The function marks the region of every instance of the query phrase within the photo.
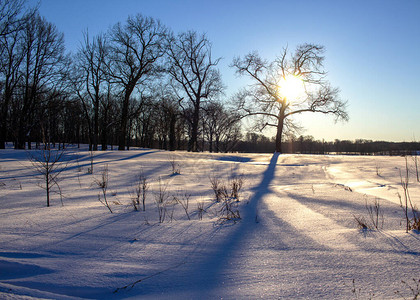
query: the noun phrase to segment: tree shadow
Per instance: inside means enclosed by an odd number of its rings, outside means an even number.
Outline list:
[[[252,233],[260,227],[258,221],[258,206],[264,196],[271,193],[270,185],[274,178],[279,153],[274,153],[266,170],[264,171],[262,180],[253,190],[254,193],[247,203],[242,206],[241,214],[242,219],[235,224],[232,222],[223,223],[222,225],[216,225],[215,231],[226,229],[227,226],[233,229],[230,234],[223,238],[223,241],[215,246],[215,250],[210,252],[206,257],[192,257],[183,263],[187,265],[188,270],[187,277],[182,279],[180,277],[172,278],[170,274],[166,274],[170,277],[171,286],[167,286],[161,291],[160,297],[164,296],[169,299],[173,296],[187,295],[186,297],[205,295],[215,295],[223,284],[228,269],[233,267],[231,263],[235,256]],[[142,286],[140,294],[144,297],[154,297],[156,290],[150,286]],[[191,270],[191,264],[195,264]],[[152,282],[152,286],[156,285]],[[140,282],[139,286],[143,285]]]
[[[97,161],[97,159],[101,156],[106,155],[106,153],[101,153],[93,157],[93,163],[89,162],[90,158],[91,157],[87,156],[80,160],[77,160],[77,158],[74,154],[71,160],[72,164],[72,165],[66,167],[66,171],[82,168],[89,167],[93,164],[94,166],[99,165],[104,165],[110,163],[121,161],[124,161],[133,159],[150,154],[154,153],[159,151],[146,151],[148,152],[144,152],[136,153],[132,155],[125,157],[105,160]]]
[[[247,204],[243,206],[242,215],[242,220],[236,225],[236,228],[231,235],[227,236],[225,240],[211,258],[205,262],[204,268],[209,271],[206,275],[205,284],[208,291],[218,287],[220,284],[220,275],[226,267],[229,265],[228,262],[239,245],[251,232],[257,228],[258,224],[258,206],[262,198],[267,194],[271,193],[270,184],[274,178],[279,153],[274,153],[267,168],[263,174],[263,177],[260,183],[253,190],[254,193]]]

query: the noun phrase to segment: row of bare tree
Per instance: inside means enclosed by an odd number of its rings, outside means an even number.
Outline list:
[[[188,140],[188,150],[195,151],[202,149],[204,140],[211,151],[222,149],[221,143],[239,138],[238,116],[234,114],[219,100],[224,88],[217,65],[221,58],[213,59],[211,53],[211,45],[206,36],[190,31],[175,35],[157,20],[139,14],[128,18],[125,23],[117,23],[108,32],[91,37],[86,31],[80,48],[75,55],[65,54],[63,34],[59,33],[56,27],[39,15],[36,9],[25,10],[25,0],[7,0],[2,2],[0,9],[1,51],[0,55],[1,119],[0,148],[4,148],[7,140],[13,140],[17,149],[24,149],[27,142],[29,148],[32,141],[39,141],[42,136],[59,141],[88,140],[95,151],[101,142],[103,150],[110,143],[117,142],[119,150],[125,150],[133,141],[142,146],[152,146],[157,140],[161,147],[173,150],[179,148],[184,140]]]
[[[318,45],[302,44],[291,55],[287,48],[283,49],[281,56],[272,63],[263,60],[255,51],[242,58],[236,57],[231,65],[240,76],[249,76],[254,83],[236,94],[230,102],[231,106],[221,101],[225,87],[217,66],[221,58],[212,58],[211,44],[205,35],[192,31],[176,34],[155,19],[138,14],[130,17],[123,23],[117,23],[107,32],[92,36],[86,31],[79,50],[74,54],[66,54],[64,44],[64,37],[55,26],[40,15],[36,8],[26,9],[26,0],[3,0],[0,5],[0,148],[4,148],[7,140],[13,140],[16,149],[31,148],[31,143],[47,139],[52,142],[88,142],[93,150],[97,150],[100,143],[104,151],[108,144],[117,144],[119,150],[124,150],[133,145],[148,147],[159,147],[172,150],[185,148],[191,151],[207,150],[214,151],[229,151],[241,137],[240,120],[245,117],[257,117],[255,125],[260,129],[270,126],[277,127],[275,151],[282,152],[282,137],[285,130],[293,131],[296,127],[292,118],[296,114],[306,112],[319,112],[334,115],[338,118],[347,119],[346,103],[340,100],[338,89],[332,88],[325,78],[326,74],[322,67],[324,47]],[[305,84],[305,97],[301,99],[288,99],[279,92],[279,82],[289,75],[299,77]]]
[[[318,154],[331,154],[354,155],[395,155],[402,156],[407,155],[416,156],[420,155],[420,142],[397,142],[377,141],[361,139],[357,139],[352,141],[348,140],[341,140],[337,139],[333,141],[317,140],[312,136],[290,136],[281,143],[285,153]],[[233,150],[239,152],[256,152],[267,153],[272,152],[275,146],[275,137],[269,138],[261,134],[253,133],[247,133],[242,140],[237,143]]]

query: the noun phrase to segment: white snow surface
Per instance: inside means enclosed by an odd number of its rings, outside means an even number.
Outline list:
[[[9,149],[0,150],[0,299],[279,299],[352,299],[357,298],[398,299],[412,295],[408,284],[420,279],[420,234],[415,231],[405,232],[404,216],[398,195],[403,196],[400,173],[405,174],[405,159],[400,157],[252,154],[224,154],[171,152],[149,149],[93,152],[93,175],[87,171],[91,166],[89,150],[71,147],[66,150],[67,169],[61,173],[59,184],[63,198],[53,188],[50,208],[46,206],[46,196],[42,179],[28,159],[28,152]],[[216,177],[227,183],[235,176],[240,176],[244,182],[237,205],[241,215],[241,221],[224,221],[220,219],[221,203],[215,203],[209,177]],[[159,181],[171,198],[189,195],[189,221],[180,203],[167,206],[166,221],[159,223],[155,197],[159,189]],[[131,200],[137,175],[141,172],[147,177],[150,187],[147,194],[146,211],[134,211]],[[370,220],[366,206],[375,200],[379,200],[383,223],[380,229],[360,230],[354,216]],[[95,182],[107,164],[109,171],[108,197],[113,213],[98,201],[100,190]],[[412,201],[420,208],[420,184],[416,179],[413,159],[408,158],[410,173],[409,189]],[[198,203],[204,204],[205,211],[201,221],[197,210]],[[171,161],[179,165],[180,174],[172,174]]]

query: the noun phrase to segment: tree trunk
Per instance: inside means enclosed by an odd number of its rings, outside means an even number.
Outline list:
[[[121,115],[120,124],[118,132],[118,150],[125,150],[126,142],[127,129],[128,115],[129,99],[129,95],[126,91],[125,97],[123,103]]]
[[[211,129],[210,128],[209,141],[209,152],[212,153],[213,151],[213,133]]]
[[[221,152],[220,149],[220,138],[219,134],[216,134],[216,139],[215,143],[216,141],[215,152],[217,153]]]
[[[105,107],[104,110],[102,118],[101,127],[101,137],[102,151],[103,151],[107,150],[108,140],[108,123],[107,125],[108,119],[108,107]]]
[[[282,137],[284,124],[285,114],[285,106],[283,105],[279,112],[276,137],[275,148],[275,152],[282,153]]]
[[[16,138],[15,149],[25,149],[26,135],[27,131],[28,117],[28,111],[29,101],[25,96],[24,103],[22,109],[19,114],[18,125],[17,134]]]
[[[0,149],[5,149],[7,136],[7,124],[5,119],[2,119],[0,127]]]
[[[99,105],[98,100],[95,104],[94,111],[94,122],[93,127],[94,125],[93,132],[93,136],[92,141],[93,147],[93,151],[97,151],[98,149],[98,145],[99,127]]]
[[[198,135],[199,119],[200,101],[198,98],[195,103],[195,106],[193,115],[192,126],[191,135],[189,143],[189,149],[187,150],[194,152],[198,152]]]
[[[46,182],[46,189],[47,197],[46,195],[47,199],[47,207],[51,206],[50,205],[50,191],[49,180],[47,177]]]
[[[0,136],[0,149],[5,149],[6,143],[7,142],[8,130],[7,118],[8,114],[8,109],[11,97],[11,93],[7,87],[8,83],[6,81],[6,86],[4,95],[4,99],[2,105],[1,113]]]
[[[132,124],[131,119],[130,121],[126,121],[128,122],[127,127],[127,131],[126,135],[127,133],[126,142],[126,149],[129,150],[131,145],[131,138]]]
[[[176,128],[176,117],[175,115],[171,115],[169,127],[169,149],[170,151],[174,151],[176,146],[176,136],[175,132]]]
[[[101,150],[103,151],[107,150],[107,143],[108,145],[107,137],[107,133],[108,135],[107,130],[106,125],[104,125],[101,134],[101,146],[102,144]]]
[[[26,128],[24,121],[21,119],[23,118],[22,116],[20,121],[17,135],[17,139],[15,145],[15,149],[25,149],[25,138],[26,132],[25,128]]]
[[[47,155],[49,156],[46,156],[45,151],[50,151],[51,151],[49,147],[48,150],[43,150],[43,158],[45,161],[46,166],[45,171],[45,179],[47,198],[47,207],[51,206],[50,205],[50,176],[49,178],[50,171],[49,160],[51,153],[49,152]]]

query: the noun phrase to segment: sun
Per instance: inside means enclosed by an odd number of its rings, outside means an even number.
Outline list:
[[[285,98],[288,102],[295,101],[301,98],[305,95],[305,90],[304,83],[301,77],[293,75],[285,75],[287,76],[281,78],[279,83],[278,86],[278,92],[281,98]]]

